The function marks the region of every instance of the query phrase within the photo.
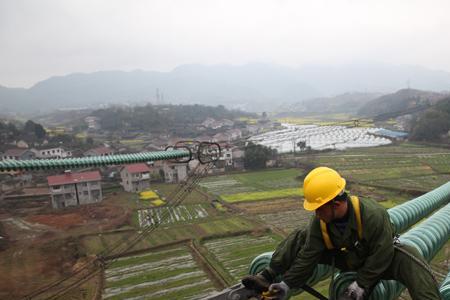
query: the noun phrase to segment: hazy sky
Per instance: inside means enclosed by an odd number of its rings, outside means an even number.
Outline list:
[[[0,0],[0,85],[11,87],[28,87],[39,81],[54,75],[62,75],[74,72],[91,72],[101,70],[131,70],[135,69],[169,71],[178,65],[191,63],[212,64],[244,64],[250,62],[265,62],[296,67],[306,64],[344,64],[354,62],[377,62],[418,65],[436,69],[450,71],[450,1],[444,0],[228,0],[221,1],[215,0],[88,0]]]

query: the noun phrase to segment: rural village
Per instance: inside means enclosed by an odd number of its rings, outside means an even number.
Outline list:
[[[0,300],[450,300],[450,0],[379,0],[375,1],[327,0],[188,0],[93,0],[0,0]]]
[[[447,182],[450,178],[450,149],[408,142],[406,133],[398,128],[399,121],[381,124],[384,128],[374,126],[369,120],[367,124],[346,124],[338,120],[319,121],[306,118],[270,120],[265,113],[259,116],[254,114],[227,119],[206,118],[194,126],[199,135],[191,137],[141,131],[113,132],[101,128],[101,118],[93,116],[82,117],[82,131],[60,125],[45,129],[46,135],[38,141],[25,134],[23,139],[11,141],[1,154],[3,161],[51,160],[65,158],[99,158],[124,154],[172,150],[181,141],[198,141],[220,145],[220,155],[180,204],[175,207],[169,204],[177,189],[186,184],[200,162],[195,159],[190,161],[160,160],[118,165],[60,170],[6,171],[1,173],[1,211],[0,244],[3,253],[0,263],[9,275],[2,277],[1,297],[25,297],[41,286],[75,271],[78,266],[100,257],[108,262],[102,272],[63,296],[75,299],[123,299],[148,295],[153,299],[180,298],[201,299],[237,282],[247,271],[252,260],[261,253],[273,250],[277,243],[294,229],[307,223],[311,215],[301,209],[301,180],[310,169],[323,164],[338,168],[348,179],[351,188],[363,197],[373,198],[389,208],[423,194]],[[442,249],[432,267],[442,279],[449,262],[448,245]],[[64,145],[77,145],[67,135],[71,135],[82,141],[78,147]],[[318,289],[324,291],[329,283],[327,279],[319,284]],[[132,244],[134,236],[148,232],[143,238]],[[117,245],[131,243],[125,251]],[[166,273],[154,273],[161,268],[168,269]],[[56,139],[59,146],[47,146]],[[26,282],[26,289],[16,282]],[[166,284],[162,290],[158,285],[162,282]]]

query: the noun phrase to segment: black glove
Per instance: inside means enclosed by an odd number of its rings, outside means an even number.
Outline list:
[[[263,292],[268,290],[271,283],[269,280],[262,275],[260,274],[256,274],[258,275],[248,275],[244,277],[243,278],[241,282],[248,289],[253,290],[259,294]]]

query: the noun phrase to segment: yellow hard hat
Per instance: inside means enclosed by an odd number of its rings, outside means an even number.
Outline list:
[[[345,179],[340,176],[336,171],[330,168],[326,167],[319,167],[312,170],[305,178],[303,187],[305,199],[303,206],[304,206],[305,210],[311,211],[315,210],[324,204],[330,201],[338,195],[343,191],[346,185]]]

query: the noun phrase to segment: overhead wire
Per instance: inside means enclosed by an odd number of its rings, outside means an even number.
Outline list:
[[[44,294],[53,289],[58,289],[54,293],[44,299],[55,299],[60,296],[65,294],[74,288],[84,283],[102,269],[114,262],[118,258],[129,251],[141,241],[161,225],[170,214],[170,210],[180,205],[191,192],[195,186],[206,173],[212,165],[213,159],[208,162],[199,163],[195,168],[188,176],[186,182],[179,184],[176,189],[167,196],[169,209],[162,213],[160,221],[150,225],[133,237],[125,240],[121,240],[108,247],[93,259],[85,263],[72,272],[68,275],[34,291],[22,299],[32,299]],[[59,289],[57,287],[74,278],[80,276],[67,286],[64,286]],[[220,154],[220,145],[213,143],[205,143],[209,145],[214,144],[218,146],[213,152],[217,150],[216,157]],[[192,153],[188,154],[192,159]],[[200,157],[200,150],[197,155]],[[123,249],[118,248],[124,245]]]
[[[161,225],[170,214],[170,210],[166,210],[166,213],[162,215],[160,222],[156,223],[152,226],[149,226],[131,240],[117,242],[115,246],[103,251],[102,255],[84,264],[71,274],[36,291],[24,297],[24,299],[32,299],[44,294],[49,291],[59,286],[68,280],[73,279],[80,274],[80,278],[76,279],[67,286],[63,286],[45,299],[56,299],[59,297],[64,295],[74,288],[81,285],[87,281],[100,271],[112,263],[117,259],[132,249],[136,245]],[[172,195],[170,208],[174,208],[181,204],[190,193],[194,187],[206,173],[212,164],[208,163],[197,172],[197,169],[202,165],[198,165],[186,182],[177,186],[177,189],[172,192],[169,196]],[[111,253],[116,249],[125,244],[125,248],[118,251],[118,253]],[[104,257],[108,256],[108,254],[114,254],[105,261],[104,262]],[[87,271],[85,275],[83,271]]]

